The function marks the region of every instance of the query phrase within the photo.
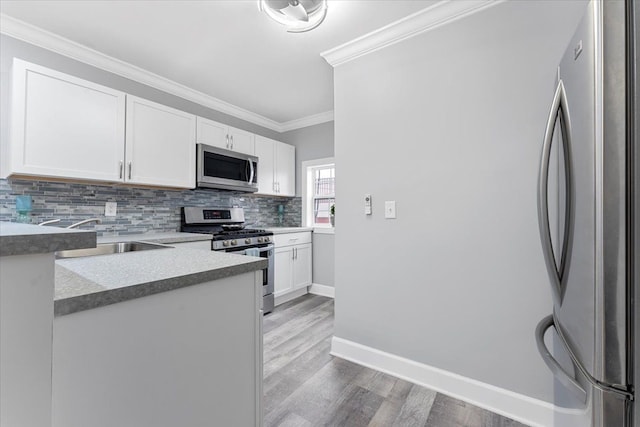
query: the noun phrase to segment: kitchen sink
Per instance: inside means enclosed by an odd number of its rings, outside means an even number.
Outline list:
[[[171,248],[170,246],[143,242],[117,242],[113,243],[98,244],[95,248],[78,249],[74,250],[59,251],[55,253],[56,259],[62,259],[82,257],[114,254],[158,249]]]

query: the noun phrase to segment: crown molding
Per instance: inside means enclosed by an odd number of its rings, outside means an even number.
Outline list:
[[[314,125],[332,121],[334,120],[334,110],[324,112],[320,113],[281,123],[281,132],[285,132]]]
[[[507,0],[444,0],[433,5],[351,41],[321,53],[322,57],[333,67],[340,65],[362,56],[455,21],[501,3]]]
[[[328,121],[333,120],[333,111],[318,114],[282,123],[273,120],[231,104],[121,60],[117,59],[73,41],[4,14],[0,14],[0,33],[4,34],[81,62],[149,86],[196,103],[281,133],[290,130]]]

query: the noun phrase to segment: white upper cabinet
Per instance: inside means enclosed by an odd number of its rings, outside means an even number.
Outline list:
[[[12,80],[12,114],[10,144],[4,144],[2,155],[2,177],[16,174],[107,181],[121,181],[121,164],[124,160],[125,126],[125,93],[118,91],[14,58]]]
[[[197,142],[216,147],[251,155],[255,155],[254,140],[254,134],[207,119],[201,117],[197,117]]]
[[[275,145],[276,141],[256,135],[255,148],[255,154],[258,158],[258,194],[276,194],[275,190],[276,186],[275,171],[276,173],[275,154]]]
[[[91,180],[183,188],[193,188],[195,184],[195,141],[196,119],[193,115],[136,97],[37,65],[14,59],[13,70],[11,138],[9,144],[2,144],[2,176],[22,175]]]
[[[295,147],[291,145],[282,143],[275,144],[276,150],[276,159],[277,163],[276,172],[277,194],[285,196],[295,196]]]
[[[258,168],[258,194],[275,195],[292,197],[295,196],[295,147],[291,145],[260,136],[256,135],[255,145],[256,155],[259,159]]]
[[[126,165],[125,182],[136,184],[153,185],[183,188],[195,188],[195,142],[196,116],[191,114],[127,94],[126,149]]]

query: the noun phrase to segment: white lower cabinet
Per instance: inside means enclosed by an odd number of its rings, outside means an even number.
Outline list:
[[[277,304],[288,301],[287,295],[297,296],[298,293],[306,293],[306,288],[312,284],[312,255],[311,232],[298,232],[300,233],[278,234],[274,236],[275,248],[275,269],[274,274],[275,282],[274,286],[275,290],[274,295]]]
[[[160,293],[53,318],[53,340],[49,339],[49,362],[52,374],[48,375],[53,396],[48,425],[55,427],[87,427],[143,426],[164,427],[187,426],[226,426],[259,427],[263,425],[262,414],[263,354],[262,339],[262,272],[250,272]],[[28,424],[7,422],[6,426],[45,426],[42,422]],[[25,402],[23,415],[29,413]]]

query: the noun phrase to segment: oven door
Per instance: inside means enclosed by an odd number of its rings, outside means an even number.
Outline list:
[[[198,143],[197,148],[197,187],[216,188],[249,192],[256,192],[258,189],[257,181],[258,161],[257,157],[231,151]]]
[[[266,295],[273,294],[274,288],[274,245],[266,245],[266,246],[251,248],[254,249],[258,249],[260,257],[266,259],[269,265],[263,271],[263,296]],[[226,249],[224,252],[244,255],[247,248],[239,248],[237,249]]]

